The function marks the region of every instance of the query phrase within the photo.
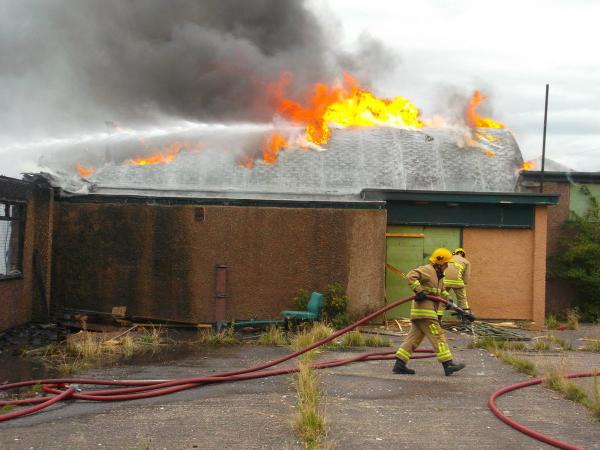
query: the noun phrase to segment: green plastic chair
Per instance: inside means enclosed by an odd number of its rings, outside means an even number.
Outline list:
[[[282,311],[281,314],[287,322],[288,321],[295,323],[302,321],[314,321],[320,319],[324,301],[324,295],[318,292],[312,292],[308,303],[306,311]]]

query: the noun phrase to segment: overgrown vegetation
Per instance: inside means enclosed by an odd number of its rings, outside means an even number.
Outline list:
[[[584,351],[596,352],[600,352],[600,341],[598,342],[592,342],[585,345],[582,349]]]
[[[593,397],[589,398],[586,392],[577,384],[563,377],[563,376],[557,369],[551,369],[545,374],[543,383],[546,387],[562,394],[564,398],[581,404],[587,408],[597,419],[600,419],[600,389],[598,383],[597,376],[593,376]]]
[[[297,434],[303,441],[305,448],[310,449],[314,449],[318,447],[326,431],[326,425],[324,416],[321,411],[320,404],[320,396],[318,375],[315,370],[311,369],[307,361],[301,361],[299,365],[299,370],[296,376],[296,381],[298,404],[294,427]]]
[[[536,339],[532,347],[532,350],[540,352],[541,351],[546,351],[550,350],[550,343],[545,339]]]
[[[271,324],[256,342],[260,345],[270,345],[279,346],[288,345],[290,342],[285,332],[280,328],[272,325]]]
[[[215,346],[222,346],[237,345],[241,343],[235,336],[235,333],[233,328],[230,327],[220,332],[215,332],[212,328],[203,330],[199,332],[199,337],[198,342],[201,344]]]
[[[528,375],[534,377],[538,375],[538,372],[534,363],[528,359],[520,357],[510,352],[502,351],[501,350],[494,353],[499,358],[504,362],[512,366],[517,371]]]
[[[329,285],[326,289],[324,296],[323,319],[331,324],[334,328],[339,329],[345,327],[351,323],[349,316],[347,314],[347,309],[349,300],[342,287],[338,282]]]
[[[324,293],[324,301],[322,311],[322,320],[326,322],[335,328],[340,329],[350,324],[351,322],[347,312],[349,300],[340,283],[335,282],[327,286]],[[306,310],[309,302],[311,293],[307,290],[301,289],[294,299],[294,303],[298,310]]]
[[[579,324],[580,314],[577,308],[575,308],[567,311],[567,316],[566,329],[572,330],[576,330],[579,328]]]
[[[547,329],[550,330],[554,330],[559,328],[560,326],[560,322],[557,316],[553,314],[548,314],[548,315],[545,320],[545,324]]]
[[[154,351],[162,344],[163,332],[159,327],[139,332],[132,332],[115,337],[102,333],[84,331],[71,335],[65,343],[54,343],[44,347],[24,352],[25,357],[38,357],[48,366],[62,373],[71,373],[79,371],[91,366],[101,365],[107,362],[113,362],[121,358],[148,351]]]
[[[475,339],[468,344],[468,348],[480,348],[485,349],[493,353],[494,352],[499,350],[520,351],[527,351],[527,346],[523,342],[517,341],[510,341],[503,339],[499,339],[488,337],[481,338]]]
[[[319,388],[319,377],[315,370],[311,369],[310,365],[316,355],[316,350],[312,350],[301,355],[299,365],[299,370],[295,376],[298,404],[294,425],[294,429],[303,442],[306,449],[313,449],[318,448],[326,433],[326,423],[320,404],[321,398]],[[291,346],[296,350],[302,349],[331,335],[336,331],[323,323],[315,323],[309,328],[304,329],[295,335],[291,342]]]
[[[559,237],[559,251],[549,260],[549,277],[566,280],[575,288],[577,295],[573,301],[581,314],[581,320],[600,321],[600,267],[598,263],[600,256],[600,208],[597,200],[591,193],[587,186],[583,185],[579,189],[590,200],[590,207],[582,217],[572,212],[570,220],[562,226]]]
[[[336,331],[334,329],[323,323],[317,322],[295,334],[291,339],[291,347],[295,350],[299,350],[307,347],[316,342],[328,337]],[[312,358],[314,354],[315,350],[312,350],[303,355],[307,358]]]
[[[533,362],[527,359],[514,354],[513,351],[519,351],[528,350],[524,343],[516,341],[509,341],[491,338],[484,338],[480,339],[475,339],[469,343],[468,348],[481,348],[485,349],[504,362],[510,365],[516,370],[531,376],[536,376],[538,372]]]

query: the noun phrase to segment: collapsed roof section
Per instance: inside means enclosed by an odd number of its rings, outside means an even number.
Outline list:
[[[257,161],[252,169],[243,167],[239,164],[240,153],[207,147],[198,152],[183,153],[169,164],[145,165],[107,164],[81,183],[60,183],[63,195],[81,194],[164,197],[177,197],[286,200],[285,199],[343,201],[359,200],[362,189],[380,189],[481,192],[514,192],[519,168],[523,161],[518,145],[510,132],[503,129],[485,129],[490,139],[488,145],[496,156],[487,156],[480,147],[459,146],[460,131],[449,128],[431,128],[420,130],[408,130],[385,127],[351,128],[336,130],[326,146],[326,151],[302,150],[282,150],[275,165]]]

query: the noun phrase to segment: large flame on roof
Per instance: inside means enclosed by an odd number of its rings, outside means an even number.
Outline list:
[[[343,83],[331,85],[320,83],[315,84],[306,98],[304,104],[297,101],[285,98],[285,90],[292,80],[291,74],[283,73],[277,85],[270,87],[270,91],[275,97],[277,111],[285,118],[306,126],[306,137],[309,141],[319,145],[324,144],[328,141],[331,135],[331,124],[341,127],[356,126],[379,126],[384,125],[408,128],[420,128],[424,125],[419,118],[419,109],[412,103],[403,97],[396,97],[392,99],[380,98],[367,90],[362,88],[356,80],[348,74],[344,74]]]
[[[477,110],[481,103],[487,98],[477,89],[473,94],[467,107],[466,114],[467,123],[470,127],[477,128],[506,128],[502,123],[494,121],[493,119],[487,117],[483,117],[478,114]]]

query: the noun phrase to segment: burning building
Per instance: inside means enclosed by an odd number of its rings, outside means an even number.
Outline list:
[[[283,124],[264,126],[206,126],[166,136],[150,146],[144,138],[128,136],[105,144],[104,161],[70,162],[78,176],[35,174],[28,178],[51,183],[57,192],[53,207],[51,304],[56,314],[67,308],[109,312],[113,306],[126,306],[132,315],[190,322],[204,322],[277,317],[281,310],[290,308],[299,289],[322,290],[333,281],[341,283],[350,297],[350,313],[355,316],[410,293],[400,274],[421,263],[435,247],[465,247],[474,267],[470,292],[474,312],[482,318],[530,320],[541,326],[544,316],[547,206],[558,202],[554,194],[516,193],[516,183],[523,160],[514,136],[500,124],[476,114],[483,97],[476,92],[466,110],[466,126],[449,126],[422,119],[417,108],[404,98],[378,99],[347,77],[342,87],[317,85],[304,104],[285,99],[282,95],[286,78],[272,89]],[[215,271],[227,273],[225,286],[215,280]],[[399,307],[390,317],[405,317],[408,311]],[[134,148],[143,150],[140,155],[130,156]]]

